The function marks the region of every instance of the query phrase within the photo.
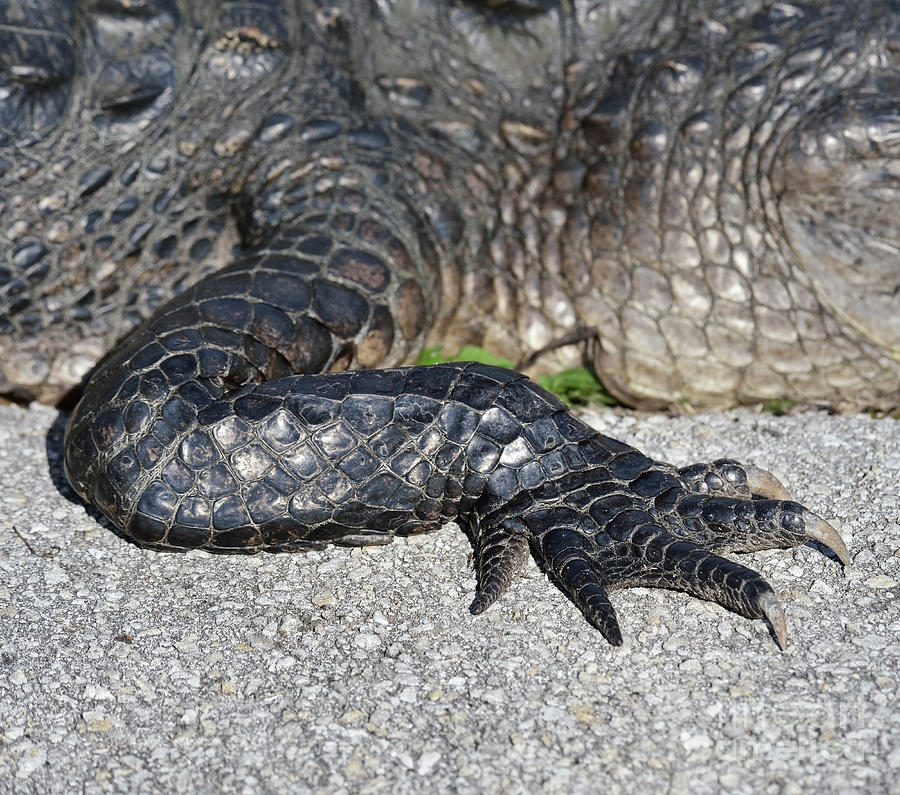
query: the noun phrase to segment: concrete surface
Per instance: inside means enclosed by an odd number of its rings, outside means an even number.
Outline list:
[[[0,792],[504,792],[900,792],[900,488],[900,422],[810,414],[782,418],[741,411],[684,418],[604,413],[593,416],[601,429],[677,465],[727,455],[771,469],[810,507],[835,521],[855,559],[848,571],[813,546],[743,557],[768,577],[784,603],[793,645],[780,654],[766,627],[685,595],[641,589],[614,594],[626,646],[611,649],[533,565],[498,604],[477,620],[466,612],[474,587],[465,538],[455,527],[385,547],[278,556],[232,557],[144,552],[115,536],[60,487],[60,423],[53,409],[2,406],[0,421]]]

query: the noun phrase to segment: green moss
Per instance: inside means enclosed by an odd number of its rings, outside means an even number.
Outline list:
[[[586,368],[570,368],[555,374],[540,377],[540,382],[543,387],[559,397],[570,406],[580,406],[590,404],[615,405],[619,402],[608,393],[592,372]]]
[[[796,402],[789,399],[773,399],[762,404],[762,412],[769,413],[779,416],[785,415],[792,407],[796,405]]]
[[[591,404],[616,405],[617,401],[606,391],[593,373],[585,368],[570,368],[549,376],[543,376],[539,379],[542,386],[559,397],[570,406],[577,406]],[[422,350],[416,362],[419,365],[430,365],[454,361],[474,361],[490,365],[514,369],[514,363],[480,347],[472,346],[464,346],[457,354],[450,356],[444,354],[440,345]]]
[[[457,354],[450,356],[444,355],[441,346],[424,348],[416,362],[417,365],[429,365],[447,362],[470,361],[511,369],[515,368],[514,363],[477,346],[464,346]]]

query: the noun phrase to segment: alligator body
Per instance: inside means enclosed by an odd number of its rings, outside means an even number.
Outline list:
[[[57,400],[94,368],[67,432],[66,467],[72,485],[131,538],[150,547],[236,551],[301,549],[326,543],[376,543],[457,520],[475,549],[478,613],[502,594],[528,551],[610,642],[621,641],[607,592],[639,584],[683,589],[771,623],[781,644],[786,636],[778,602],[762,578],[719,553],[791,545],[816,537],[850,560],[837,534],[762,471],[725,460],[676,470],[588,429],[551,396],[513,372],[471,364],[400,369],[430,340],[450,350],[474,342],[520,362],[560,340],[590,334],[589,354],[604,385],[628,404],[713,406],[780,398],[861,405],[897,405],[900,385],[900,236],[894,215],[900,175],[900,4],[893,2],[799,4],[705,0],[691,3],[422,0],[328,3],[290,0],[247,3],[0,1],[0,332],[0,390],[21,399]],[[585,353],[563,345],[554,355],[571,362]]]

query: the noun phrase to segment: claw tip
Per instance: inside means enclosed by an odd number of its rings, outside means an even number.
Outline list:
[[[489,605],[486,601],[481,593],[477,593],[469,608],[469,612],[473,615],[480,615],[486,610]]]
[[[851,565],[851,559],[849,551],[835,528],[823,519],[810,511],[804,511],[804,516],[806,527],[806,536],[821,543],[830,549],[845,567]]]
[[[782,651],[786,650],[788,643],[787,625],[783,610],[777,598],[771,593],[766,593],[760,599],[758,604],[764,615],[770,625],[775,636],[776,641]]]
[[[744,468],[748,481],[748,485],[753,493],[768,499],[789,500],[791,499],[790,493],[778,479],[768,471],[752,465],[745,465]]]

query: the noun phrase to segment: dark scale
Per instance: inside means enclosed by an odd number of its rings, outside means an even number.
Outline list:
[[[502,595],[529,554],[611,644],[622,642],[609,593],[633,585],[678,589],[770,623],[781,646],[787,633],[778,600],[761,576],[721,555],[819,540],[850,561],[838,534],[761,470],[724,459],[677,470],[590,429],[556,398],[516,371],[469,363],[406,368],[426,344],[483,345],[516,362],[549,350],[549,369],[590,358],[606,386],[626,404],[718,406],[777,399],[895,407],[900,389],[897,257],[900,240],[888,197],[896,190],[899,16],[893,3],[762,4],[757,12],[740,1],[612,3],[614,12],[598,13],[594,2],[344,2],[327,9],[311,0],[233,4],[180,0],[80,4],[43,0],[0,6],[0,83],[0,392],[55,400],[76,385],[84,390],[66,434],[66,473],[75,490],[136,542],[156,549],[249,553],[380,543],[455,521],[472,543],[477,581],[471,612],[480,614]],[[87,353],[110,350],[88,377]]]

